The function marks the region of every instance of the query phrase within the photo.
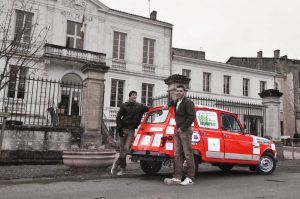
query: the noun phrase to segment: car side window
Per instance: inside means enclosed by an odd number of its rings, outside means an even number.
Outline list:
[[[238,122],[234,116],[226,114],[221,114],[222,130],[233,132],[242,132],[241,127],[240,127]]]

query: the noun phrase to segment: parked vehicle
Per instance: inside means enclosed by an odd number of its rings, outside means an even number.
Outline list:
[[[251,171],[255,171],[261,174],[267,175],[273,173],[276,167],[276,150],[275,145],[271,140],[261,137],[245,134],[243,126],[235,114],[227,111],[210,107],[195,105],[196,118],[193,124],[192,146],[195,158],[196,169],[198,168],[198,164],[204,162],[217,166],[222,170],[228,171],[232,169],[235,165],[248,166]],[[176,131],[176,125],[174,112],[174,108],[164,109],[164,106],[158,106],[149,110],[146,114],[137,132],[131,148],[131,154],[135,159],[139,159],[141,168],[145,173],[150,174],[157,173],[161,168],[163,163],[171,160],[174,156],[174,134]]]

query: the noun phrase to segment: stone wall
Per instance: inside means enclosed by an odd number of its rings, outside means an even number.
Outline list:
[[[82,133],[82,129],[51,128],[50,127],[46,128],[46,127],[41,128],[35,127],[21,127],[19,128],[11,128],[4,131],[1,153],[0,163],[56,163],[61,162],[62,158],[62,151],[69,149],[73,147],[79,147],[80,139]]]

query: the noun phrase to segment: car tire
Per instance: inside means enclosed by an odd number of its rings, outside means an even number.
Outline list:
[[[149,174],[156,174],[161,169],[162,165],[162,161],[152,161],[140,160],[140,164],[141,168],[142,169],[144,173]]]
[[[256,169],[257,173],[264,175],[269,175],[273,173],[276,167],[276,163],[275,159],[273,155],[269,153],[265,153],[267,154],[263,154],[260,160],[259,164]]]
[[[217,166],[219,167],[219,168],[224,171],[230,171],[234,166],[235,165],[227,164],[222,164]]]

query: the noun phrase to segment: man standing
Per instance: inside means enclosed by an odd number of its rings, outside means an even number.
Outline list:
[[[112,167],[111,170],[111,174],[123,175],[126,167],[126,156],[129,150],[134,137],[135,130],[139,125],[141,121],[143,114],[149,110],[149,107],[146,106],[140,103],[136,102],[137,95],[137,91],[130,91],[129,94],[129,100],[121,105],[116,117],[117,128],[116,126],[116,128],[120,138],[120,154],[118,159],[114,162]],[[118,168],[120,165],[120,171],[118,172]]]
[[[174,162],[175,168],[173,178],[165,178],[164,182],[167,184],[175,184],[188,185],[192,185],[195,173],[195,166],[191,140],[192,134],[192,126],[191,126],[195,119],[196,115],[194,107],[194,103],[190,99],[186,98],[186,91],[184,85],[177,85],[176,92],[177,100],[170,103],[170,105],[173,105],[175,109],[175,116],[176,126],[177,130],[174,137]],[[181,180],[183,173],[183,153],[187,164],[187,176],[182,182]]]

